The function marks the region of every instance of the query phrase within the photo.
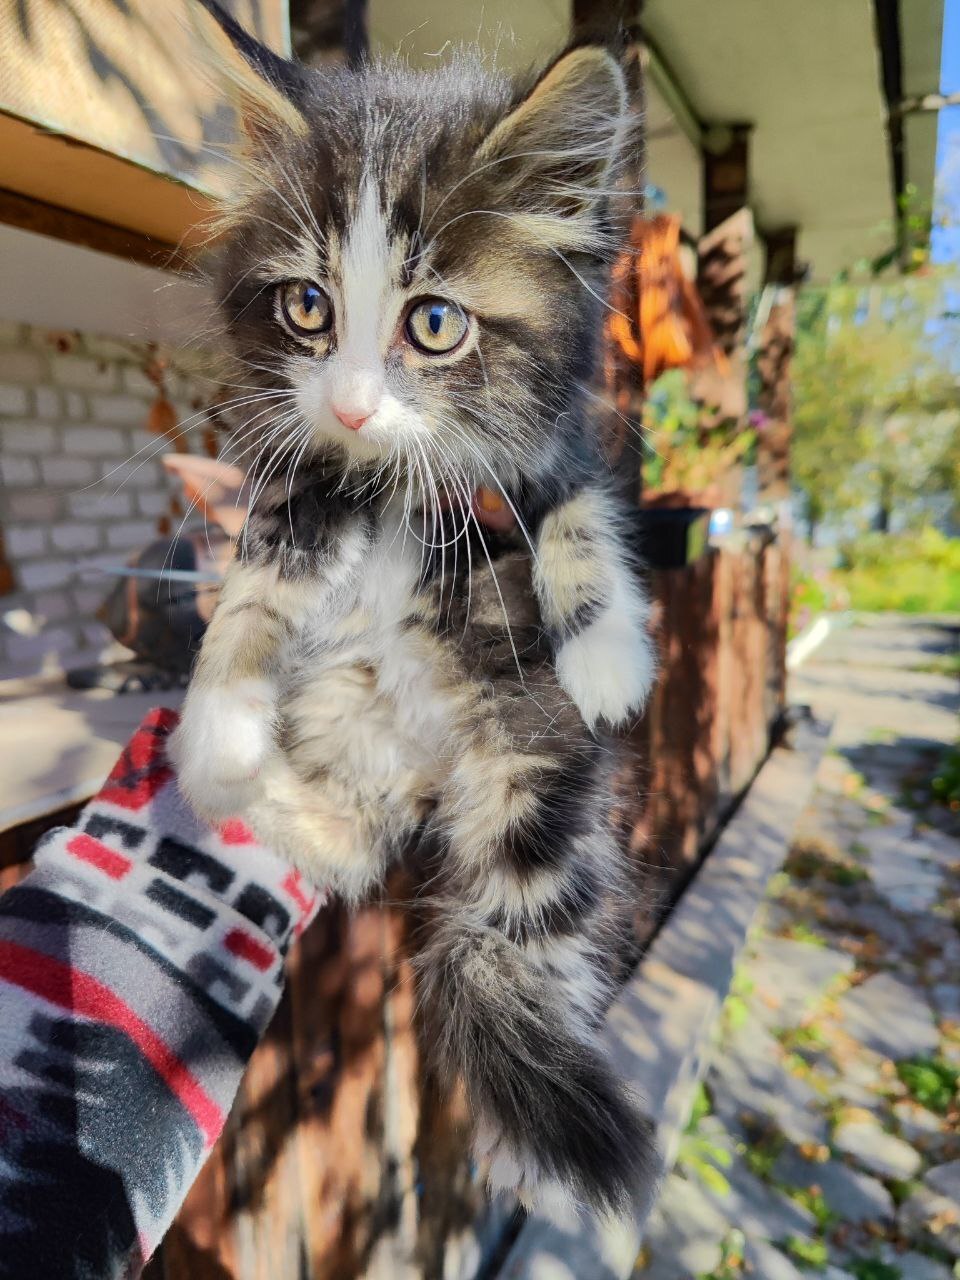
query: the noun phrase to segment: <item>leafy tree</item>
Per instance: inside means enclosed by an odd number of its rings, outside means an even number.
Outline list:
[[[794,480],[803,494],[810,538],[824,519],[872,509],[875,529],[888,531],[894,510],[907,519],[923,516],[923,497],[945,492],[960,507],[960,370],[957,366],[956,317],[951,299],[957,287],[953,278],[928,271],[924,276],[861,287],[845,284],[806,293],[801,299],[794,373],[795,403],[792,457]]]

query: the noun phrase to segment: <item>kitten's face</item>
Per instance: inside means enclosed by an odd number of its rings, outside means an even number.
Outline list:
[[[387,68],[356,73],[291,71],[283,108],[266,110],[258,97],[249,179],[237,200],[219,270],[219,296],[234,346],[247,368],[246,381],[278,393],[250,417],[254,442],[269,441],[280,472],[312,452],[332,453],[391,482],[467,494],[479,484],[513,486],[521,475],[534,479],[554,464],[577,383],[590,373],[599,323],[598,300],[605,292],[605,195],[623,133],[624,94],[621,73],[611,58],[595,48],[568,53],[525,95],[467,62],[425,75]]]

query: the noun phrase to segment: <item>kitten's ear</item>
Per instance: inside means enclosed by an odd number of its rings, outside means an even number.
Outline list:
[[[517,106],[497,124],[478,149],[478,160],[497,163],[498,171],[522,184],[525,191],[537,185],[553,204],[578,213],[606,188],[628,132],[628,99],[624,75],[614,56],[599,46],[581,46],[566,53],[552,64]]]
[[[249,35],[215,0],[193,0],[189,8],[193,28],[201,43],[208,66],[236,109],[244,135],[254,145],[270,145],[289,135],[304,136],[307,132],[306,121],[293,100],[300,81],[297,65],[284,59]]]

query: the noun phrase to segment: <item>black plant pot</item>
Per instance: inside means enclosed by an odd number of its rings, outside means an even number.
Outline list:
[[[679,568],[696,561],[707,551],[711,510],[699,507],[656,507],[639,509],[635,512],[636,548],[643,560],[649,567],[658,569]]]

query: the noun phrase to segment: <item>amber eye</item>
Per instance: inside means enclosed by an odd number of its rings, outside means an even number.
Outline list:
[[[447,353],[457,347],[466,335],[469,325],[467,317],[460,307],[453,303],[437,298],[431,298],[416,304],[409,312],[406,323],[406,333],[411,342],[422,351],[433,354]]]
[[[326,332],[331,326],[333,318],[332,306],[328,295],[311,281],[298,280],[284,283],[277,288],[283,319],[294,333],[304,336],[312,336]]]

